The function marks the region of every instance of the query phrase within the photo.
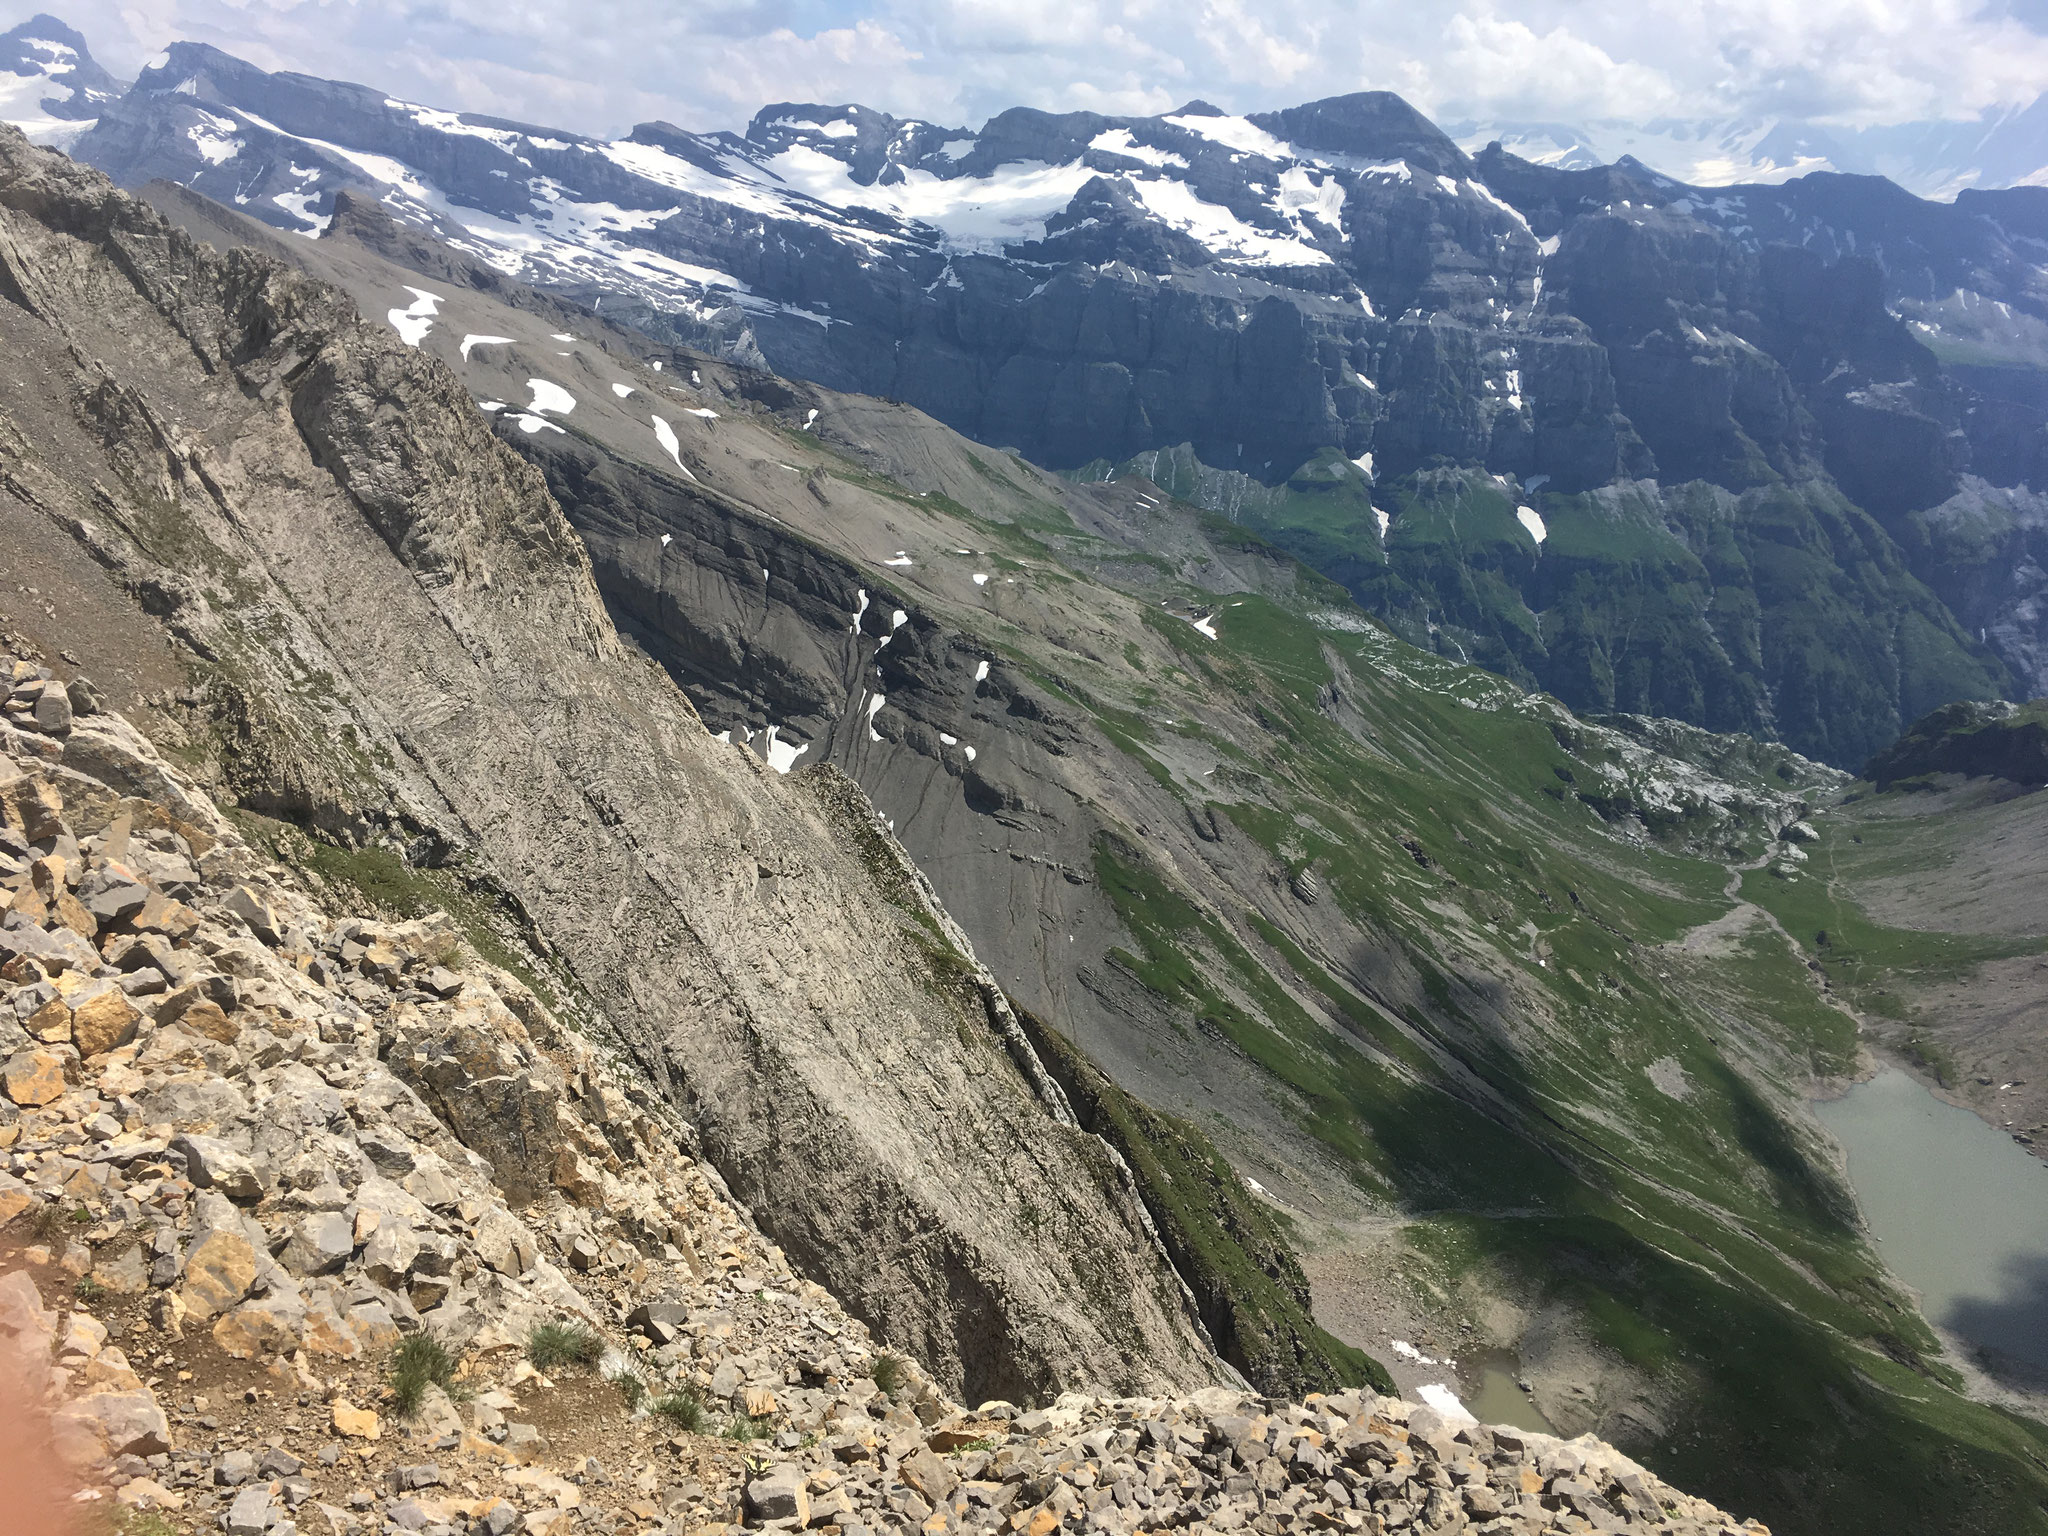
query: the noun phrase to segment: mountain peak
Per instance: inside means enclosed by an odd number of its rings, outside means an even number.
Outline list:
[[[1397,94],[1381,91],[1369,91],[1328,98],[1273,112],[1250,115],[1250,122],[1302,148],[1378,161],[1403,160],[1440,174],[1462,177],[1471,173],[1471,160],[1447,134]]]
[[[124,88],[94,60],[84,38],[64,22],[43,12],[0,34],[0,115],[23,129],[34,141],[63,145],[82,132]]]

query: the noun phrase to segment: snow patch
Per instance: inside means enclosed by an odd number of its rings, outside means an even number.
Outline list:
[[[565,388],[544,379],[532,378],[527,381],[532,397],[528,409],[537,413],[553,413],[565,415],[574,411],[577,401]]]
[[[656,414],[651,418],[658,441],[685,476],[694,481],[696,477],[680,459],[679,439],[671,424]]]
[[[1517,508],[1516,515],[1518,522],[1524,527],[1539,546],[1544,543],[1547,536],[1547,529],[1544,521],[1538,512],[1529,506],[1524,505]]]
[[[977,572],[972,575],[972,581],[977,587],[985,586],[989,579],[987,573],[983,573]]]
[[[1472,1424],[1478,1422],[1454,1392],[1446,1385],[1439,1383],[1430,1383],[1416,1389],[1416,1396],[1426,1405],[1436,1409],[1447,1419],[1459,1424]]]
[[[978,683],[984,680],[988,677],[990,669],[990,662],[985,659],[980,661],[977,667],[974,680]]]
[[[407,346],[416,349],[431,329],[442,297],[422,289],[409,286],[405,289],[414,296],[412,304],[404,309],[394,308],[387,312],[388,322],[396,329]]]
[[[771,723],[767,729],[764,742],[764,755],[770,767],[780,774],[788,774],[798,758],[808,750],[809,743],[791,743],[780,740],[781,727]]]
[[[1188,622],[1200,633],[1212,640],[1220,638],[1214,626],[1214,613],[1204,613],[1189,618]]]
[[[460,345],[460,354],[463,361],[468,361],[473,348],[480,345],[511,344],[514,339],[495,335],[465,334]]]
[[[1181,155],[1137,143],[1128,128],[1118,128],[1100,133],[1089,144],[1090,149],[1162,168],[1173,167],[1185,170],[1190,168],[1190,162]]]
[[[1293,147],[1252,124],[1246,118],[1220,115],[1181,115],[1166,117],[1163,121],[1247,154],[1255,154],[1266,158],[1289,160],[1300,158]]]
[[[870,698],[866,712],[868,736],[871,741],[879,742],[884,739],[874,728],[875,717],[886,704],[886,696],[878,692]]]
[[[613,382],[610,387],[616,398],[623,400],[634,393],[634,387],[623,383]]]
[[[865,589],[857,589],[857,601],[858,605],[854,613],[849,632],[856,635],[860,634],[860,628],[862,620],[870,602],[868,594]]]
[[[882,564],[892,567],[911,567],[914,563],[913,559],[904,551],[899,550],[894,558],[886,560]]]

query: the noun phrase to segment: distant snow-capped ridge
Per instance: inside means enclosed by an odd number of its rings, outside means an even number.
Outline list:
[[[1778,182],[1817,171],[1885,176],[1919,197],[1948,202],[1962,191],[2048,184],[2048,94],[2025,107],[1993,110],[1971,120],[1916,122],[1876,128],[1845,129],[1786,119],[1563,123],[1526,120],[1458,121],[1447,128],[1463,148],[1476,155],[1491,141],[1525,159],[1562,169],[1588,169],[1631,156],[1678,180],[1701,186]]]
[[[34,142],[65,148],[93,126],[103,106],[117,98],[125,88],[93,61],[84,39],[64,22],[40,13],[0,36],[0,120],[19,128]]]

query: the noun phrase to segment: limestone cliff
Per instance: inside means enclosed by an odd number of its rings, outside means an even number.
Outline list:
[[[750,754],[712,739],[669,679],[619,645],[580,544],[533,471],[500,445],[450,376],[321,285],[251,252],[214,256],[93,174],[8,134],[0,145],[0,323],[11,365],[0,385],[0,478],[11,540],[81,540],[117,588],[161,622],[191,662],[186,744],[242,800],[359,841],[390,834],[485,870],[621,1038],[655,1090],[690,1116],[709,1158],[800,1266],[956,1390],[1025,1397],[1085,1382],[1129,1388],[1201,1384],[1219,1369],[1102,1143],[1076,1129],[1016,1066],[989,1012],[987,976],[940,932],[927,897],[874,852],[889,840],[856,788],[830,774],[786,784]]]

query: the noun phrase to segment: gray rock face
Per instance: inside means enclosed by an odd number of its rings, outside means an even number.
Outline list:
[[[1097,1182],[1098,1144],[1054,1115],[1004,1053],[980,998],[934,982],[915,931],[930,900],[875,856],[887,835],[851,782],[827,772],[799,787],[711,738],[674,685],[622,653],[579,542],[534,471],[498,445],[452,379],[319,285],[247,254],[213,258],[99,178],[0,134],[0,224],[7,236],[0,332],[11,351],[67,377],[84,336],[110,372],[81,398],[105,439],[193,493],[180,504],[191,528],[293,618],[259,645],[139,543],[139,512],[117,501],[86,516],[97,552],[139,591],[162,594],[166,626],[200,651],[253,667],[243,703],[272,721],[250,779],[315,821],[444,829],[489,866],[630,1042],[654,1089],[688,1110],[711,1158],[775,1238],[884,1333],[978,1395],[1036,1395],[1073,1381],[1194,1383],[1217,1371],[1172,1275],[1125,1200]],[[0,437],[29,425],[47,446],[33,476],[56,527],[84,514],[75,498],[95,449],[46,385],[38,400],[0,390]],[[274,669],[281,653],[345,683],[309,715]],[[387,790],[338,744],[340,717],[393,768]],[[216,373],[247,386],[220,392],[191,353],[195,336]]]

